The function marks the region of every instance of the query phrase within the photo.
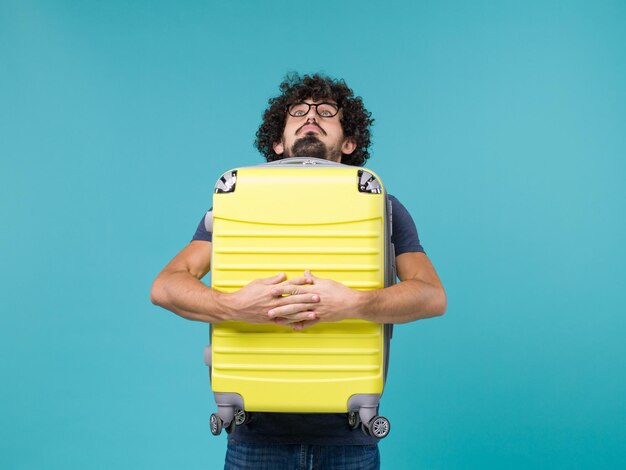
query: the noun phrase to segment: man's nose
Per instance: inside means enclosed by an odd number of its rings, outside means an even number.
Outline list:
[[[317,106],[313,105],[311,105],[306,115],[307,119],[307,120],[313,118],[311,119],[315,120],[317,113]]]

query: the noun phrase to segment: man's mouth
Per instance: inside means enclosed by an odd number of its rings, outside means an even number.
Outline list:
[[[297,130],[296,135],[303,133],[307,134],[308,133],[314,133],[312,132],[323,134],[321,135],[326,135],[326,134],[322,128],[315,124],[307,123],[301,127]]]

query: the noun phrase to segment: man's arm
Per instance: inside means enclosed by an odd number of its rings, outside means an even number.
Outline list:
[[[252,323],[269,323],[273,321],[267,315],[267,311],[289,303],[293,312],[292,318],[295,322],[315,319],[310,306],[319,300],[319,295],[312,293],[303,293],[288,298],[274,293],[274,288],[282,289],[284,285],[297,286],[307,282],[308,278],[303,277],[287,281],[283,273],[270,278],[257,279],[234,293],[223,293],[208,287],[199,280],[210,271],[211,242],[198,240],[193,241],[172,259],[154,281],[150,294],[151,302],[165,308],[187,319],[214,323],[227,320],[234,320]]]
[[[410,252],[399,255],[396,259],[397,271],[400,282],[387,288],[368,291],[354,290],[332,280],[312,277],[312,285],[289,285],[289,283],[274,287],[273,293],[295,295],[318,293],[320,300],[313,308],[317,321],[336,321],[348,318],[358,318],[381,323],[402,323],[442,315],[446,308],[446,295],[440,280],[428,257],[424,253]],[[272,309],[267,313],[279,324],[293,324],[291,305],[286,305]],[[305,271],[305,278],[311,274]],[[298,313],[293,308],[293,314]]]

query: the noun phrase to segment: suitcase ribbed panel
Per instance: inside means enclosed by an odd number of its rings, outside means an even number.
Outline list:
[[[305,269],[310,269],[316,277],[330,278],[356,289],[372,289],[384,287],[384,195],[358,193],[356,185],[356,168],[322,169],[245,168],[238,171],[237,187],[234,193],[214,195],[213,219],[212,287],[223,292],[233,292],[255,279],[285,272],[289,278],[301,277]],[[212,371],[212,391],[238,393],[243,397],[246,410],[284,412],[346,412],[348,399],[354,394],[367,393],[381,394],[383,386],[384,338],[382,325],[358,320],[346,320],[341,322],[321,323],[301,331],[271,324],[252,324],[225,322],[214,325],[212,339],[213,362]],[[311,171],[325,172],[323,194],[312,190],[319,187],[319,179],[311,177]],[[268,189],[267,179],[277,179]],[[301,204],[293,204],[294,199],[301,198]]]

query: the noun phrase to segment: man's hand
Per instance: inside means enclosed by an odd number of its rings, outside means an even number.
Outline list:
[[[274,288],[272,292],[275,295],[288,295],[284,299],[285,303],[268,311],[267,315],[278,324],[291,326],[295,329],[301,329],[320,321],[331,322],[342,320],[353,316],[354,311],[362,300],[361,292],[350,288],[338,282],[328,279],[317,278],[307,270],[302,277],[292,281],[288,281]],[[313,296],[317,299],[314,304],[310,303],[305,305],[298,303],[298,298],[303,295]],[[302,310],[306,307],[307,311]]]
[[[349,288],[333,280],[317,278],[306,270],[303,278],[299,278],[299,282],[306,281],[294,286],[290,281],[277,285],[274,290],[274,295],[286,295],[283,305],[268,310],[267,315],[277,323],[291,326],[295,329],[300,329],[319,321],[330,322],[351,318],[356,318],[381,323],[404,323],[420,319],[443,315],[447,305],[445,292],[434,268],[424,253],[407,252],[396,257],[397,272],[400,282],[385,288],[370,290],[357,290]],[[302,320],[304,309],[290,298],[291,294],[301,294],[317,295],[317,302],[308,304],[309,313],[313,313],[315,318]]]
[[[239,290],[229,295],[228,302],[232,311],[232,319],[249,323],[269,323],[274,320],[267,314],[268,310],[285,309],[289,311],[290,323],[314,320],[315,316],[312,310],[314,304],[319,303],[319,297],[316,293],[302,291],[302,287],[306,284],[311,282],[311,276],[304,276],[287,281],[284,272],[273,277],[254,280]]]

